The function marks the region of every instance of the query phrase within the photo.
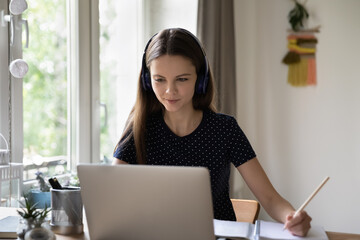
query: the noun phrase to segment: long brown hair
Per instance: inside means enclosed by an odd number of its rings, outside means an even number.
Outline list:
[[[146,59],[145,57],[147,71],[149,68],[151,61],[166,54],[171,55],[176,55],[185,57],[191,61],[195,67],[198,75],[206,63],[203,50],[196,39],[186,30],[177,28],[163,30],[154,36],[150,41],[145,53]],[[147,120],[150,115],[164,110],[164,108],[157,98],[152,90],[146,90],[143,86],[140,73],[137,90],[137,96],[135,104],[129,115],[124,131],[115,149],[115,150],[123,145],[133,137],[136,150],[136,159],[139,164],[146,164],[146,146],[145,142],[146,130],[146,124]],[[209,65],[209,80],[206,88],[206,92],[202,94],[195,92],[192,100],[194,109],[201,110],[209,110],[216,111],[214,103],[215,94],[213,78]]]

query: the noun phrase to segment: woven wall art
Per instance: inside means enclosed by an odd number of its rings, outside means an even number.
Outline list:
[[[319,32],[320,26],[314,28],[308,29],[304,28],[304,21],[310,16],[304,6],[299,3],[295,0],[295,6],[290,12],[288,16],[289,22],[292,29],[287,31],[289,32],[287,38],[288,46],[288,53],[284,57],[282,61],[284,64],[288,65],[288,76],[287,80],[290,85],[295,86],[302,86],[315,85],[317,84],[316,63],[316,46],[318,42],[317,38],[315,37],[315,33]]]

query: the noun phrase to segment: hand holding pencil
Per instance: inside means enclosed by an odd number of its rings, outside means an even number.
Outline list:
[[[288,215],[284,227],[284,229],[289,229],[294,235],[298,235],[303,236],[307,234],[307,232],[310,228],[310,223],[311,219],[304,210],[304,209],[309,203],[325,184],[329,179],[329,177],[326,177],[322,182],[314,191],[308,198],[299,208],[293,215]]]

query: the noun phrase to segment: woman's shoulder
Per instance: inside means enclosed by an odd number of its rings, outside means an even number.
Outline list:
[[[203,112],[205,113],[205,115],[212,121],[214,121],[225,124],[226,123],[233,123],[234,121],[236,122],[235,118],[232,116],[227,114],[211,111],[213,110],[207,110]]]
[[[205,121],[204,128],[208,129],[212,129],[212,130],[217,132],[217,134],[221,134],[222,136],[229,135],[230,135],[236,132],[240,127],[234,117],[230,115],[222,113],[218,113],[213,111],[206,111],[205,113],[204,111]]]

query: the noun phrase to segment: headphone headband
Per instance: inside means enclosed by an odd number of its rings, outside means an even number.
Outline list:
[[[189,31],[185,29],[179,28],[173,28],[168,30],[179,30],[185,33],[191,37],[197,44],[198,46],[201,50],[204,60],[205,66],[200,67],[200,71],[198,74],[196,84],[196,93],[201,94],[205,94],[209,78],[209,67],[205,52],[198,38]],[[142,59],[142,67],[140,76],[141,78],[141,83],[143,88],[148,91],[152,90],[150,72],[146,65],[146,53],[148,48],[150,44],[153,39],[158,33],[154,34],[147,43],[145,47]]]

